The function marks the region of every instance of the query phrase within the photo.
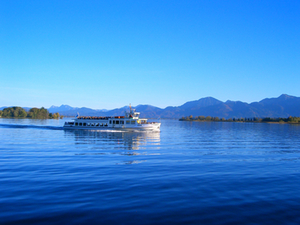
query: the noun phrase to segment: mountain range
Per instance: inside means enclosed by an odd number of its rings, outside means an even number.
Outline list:
[[[291,96],[286,94],[283,94],[276,98],[267,98],[260,101],[259,102],[247,103],[239,101],[229,101],[223,102],[212,97],[206,97],[198,100],[186,102],[183,105],[174,107],[170,106],[163,109],[161,108],[149,105],[139,105],[134,108],[141,113],[141,117],[152,118],[179,118],[192,115],[195,116],[209,116],[223,118],[251,118],[256,117],[260,118],[269,117],[275,118],[282,117],[295,116],[300,117],[300,97]],[[123,115],[125,110],[128,110],[128,106],[111,110],[97,110],[83,107],[81,108],[76,108],[66,105],[61,105],[60,107],[52,106],[47,110],[52,113],[57,112],[65,116],[74,116],[78,113],[83,116],[112,116]]]

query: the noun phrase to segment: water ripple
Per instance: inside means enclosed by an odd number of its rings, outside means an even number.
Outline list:
[[[162,120],[161,132],[130,132],[64,131],[60,129],[65,120],[12,120],[0,119],[0,224],[160,224],[299,224],[300,169],[300,127],[276,124],[210,123],[193,123],[170,120]]]

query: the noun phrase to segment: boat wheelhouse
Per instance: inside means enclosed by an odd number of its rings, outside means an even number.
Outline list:
[[[78,116],[71,122],[65,122],[64,129],[77,129],[104,130],[108,129],[119,130],[148,130],[159,131],[161,123],[153,122],[149,122],[145,119],[139,118],[140,113],[130,107],[130,112],[125,112],[124,116],[104,117],[92,117]]]

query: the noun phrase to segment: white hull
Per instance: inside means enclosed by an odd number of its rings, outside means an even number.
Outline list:
[[[160,129],[160,123],[155,123],[155,126],[154,124],[150,126],[130,126],[132,127],[118,126],[113,127],[105,126],[98,126],[100,127],[92,126],[79,126],[69,125],[65,124],[63,127],[64,129],[77,130],[114,130],[133,131],[159,131]]]
[[[66,122],[64,126],[63,125],[64,129],[79,130],[113,130],[136,131],[159,131],[161,123],[151,122],[147,122],[147,119],[139,119],[139,113],[134,111],[130,107],[130,113],[125,112],[125,116],[107,117],[78,117],[72,122]]]

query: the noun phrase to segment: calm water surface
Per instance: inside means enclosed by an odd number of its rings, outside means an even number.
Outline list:
[[[300,224],[300,126],[295,125],[243,123],[183,122],[172,120],[162,120],[161,132],[133,132],[65,131],[60,128],[65,120],[52,120],[0,119],[0,224],[183,224]]]

